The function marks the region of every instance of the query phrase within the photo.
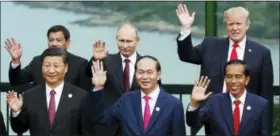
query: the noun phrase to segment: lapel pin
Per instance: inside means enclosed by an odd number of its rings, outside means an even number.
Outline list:
[[[160,109],[159,107],[155,107],[157,108],[155,109],[157,112],[161,110]]]
[[[247,51],[252,52],[252,50],[250,49]]]
[[[247,110],[251,110],[251,106],[247,106]]]
[[[72,93],[68,94],[68,98],[72,98],[72,94],[70,94]]]

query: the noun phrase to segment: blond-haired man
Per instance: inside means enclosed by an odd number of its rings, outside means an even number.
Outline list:
[[[242,7],[232,7],[224,12],[224,24],[228,37],[224,38],[210,37],[206,37],[202,42],[202,43],[194,47],[193,46],[191,38],[191,27],[195,17],[195,12],[190,15],[186,5],[179,4],[176,11],[177,12],[177,16],[181,24],[182,28],[177,40],[178,48],[178,54],[181,61],[201,65],[201,75],[208,76],[211,80],[211,82],[207,89],[207,92],[219,93],[220,92],[228,93],[227,87],[224,81],[225,77],[223,68],[228,61],[237,59],[244,60],[250,68],[252,72],[250,76],[251,78],[249,83],[247,86],[247,90],[252,93],[256,94],[265,98],[269,101],[271,119],[269,123],[269,132],[272,132],[272,115],[273,95],[272,91],[273,83],[273,70],[270,50],[262,45],[249,39],[246,34],[250,26],[249,11]],[[213,133],[210,130],[211,126],[205,125],[206,133],[209,135]],[[233,76],[231,80],[235,80],[236,87],[238,87],[238,83],[239,77]]]

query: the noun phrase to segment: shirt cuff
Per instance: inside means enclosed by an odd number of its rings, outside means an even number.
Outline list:
[[[12,116],[13,118],[17,117],[20,113],[22,111],[17,111],[19,112],[12,112]]]
[[[183,41],[185,38],[189,36],[191,32],[191,28],[186,30],[182,28],[181,27],[180,36],[178,40],[181,41]]]
[[[13,69],[17,68],[20,64],[21,63],[17,64],[11,63],[11,65],[12,69]]]
[[[187,111],[195,111],[197,108],[192,107],[189,103],[189,105]]]

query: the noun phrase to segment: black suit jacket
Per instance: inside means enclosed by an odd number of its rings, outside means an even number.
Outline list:
[[[103,61],[104,68],[107,72],[107,80],[104,86],[104,93],[103,98],[105,106],[108,107],[114,104],[121,96],[121,95],[125,93],[124,85],[123,72],[122,60],[119,52],[115,54],[109,54]],[[89,135],[105,136],[104,135],[108,136],[112,136],[116,133],[117,129],[117,125],[108,126],[104,126],[96,125],[96,129],[92,129],[91,125],[92,126],[95,125],[92,121],[88,120],[87,126],[88,126],[87,130],[92,132]],[[86,111],[84,116],[87,118],[92,118],[95,113],[95,112],[92,107],[91,107],[94,102],[95,101],[90,98],[92,97],[88,97],[86,100]],[[130,90],[137,90],[140,88],[137,84],[135,79],[135,75],[134,75]],[[91,58],[88,65],[87,75],[92,78],[91,65],[92,67],[92,62],[95,58]],[[141,56],[137,53],[137,61]]]
[[[10,63],[9,76],[10,84],[13,85],[21,85],[33,82],[34,86],[45,83],[43,78],[42,75],[42,66],[41,55],[37,56],[35,56],[31,62],[25,68],[21,69],[21,66],[19,66],[14,69],[12,68]],[[91,89],[91,79],[86,76],[86,68],[88,64],[87,60],[81,57],[75,55],[68,52],[67,54],[68,58],[68,71],[65,77],[65,80],[76,86],[88,91],[89,90]]]
[[[3,115],[1,111],[0,112],[0,136],[7,136],[7,132],[4,121]]]
[[[219,93],[223,90],[224,76],[224,67],[227,61],[229,46],[229,38],[224,38],[208,37],[203,40],[202,43],[194,47],[191,40],[191,35],[190,35],[182,41],[177,40],[178,49],[178,53],[180,60],[186,62],[201,65],[201,75],[208,76],[211,80],[211,82],[207,89],[207,92]],[[271,132],[272,131],[273,113],[273,94],[272,90],[273,86],[273,69],[270,50],[262,45],[256,42],[247,39],[246,44],[244,55],[244,60],[250,68],[251,75],[250,76],[250,80],[247,89],[252,93],[256,94],[265,98],[269,101],[270,113],[271,118],[269,123]]]
[[[57,109],[55,119],[52,127],[50,127],[48,113],[48,106],[46,96],[46,89],[45,85],[39,85],[28,90],[24,92],[23,97],[24,102],[23,103],[23,107],[21,112],[15,118],[11,116],[10,120],[11,122],[11,126],[14,132],[19,133],[23,133],[30,129],[30,135],[37,136],[81,136],[83,133],[82,127],[83,129],[82,116],[82,109],[87,92],[69,83],[65,82],[60,100],[59,105]],[[73,94],[70,99],[69,94]]]

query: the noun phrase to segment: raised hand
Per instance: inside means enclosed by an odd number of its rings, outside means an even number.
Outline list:
[[[206,94],[205,93],[208,86],[210,82],[210,78],[209,80],[208,77],[201,76],[200,80],[197,83],[197,80],[193,88],[191,96],[191,101],[196,103],[200,103],[199,102],[207,99],[212,93],[213,92],[210,92]]]
[[[192,27],[191,26],[194,20],[195,14],[195,13],[194,11],[190,17],[190,15],[186,5],[179,4],[176,10],[177,16],[181,24],[184,29],[188,29]]]
[[[92,75],[93,75],[92,81],[96,88],[97,87],[103,87],[107,79],[106,75],[107,71],[104,71],[103,65],[102,61],[96,60],[98,61],[93,61],[93,66],[91,67],[92,71]]]
[[[95,42],[93,46],[93,56],[95,60],[103,60],[107,55],[108,53],[109,52],[105,50],[105,42],[103,41],[98,40],[100,41]]]
[[[15,112],[21,111],[23,103],[23,99],[21,94],[19,94],[19,97],[18,97],[16,92],[12,91],[8,91],[7,96],[7,102],[12,111]]]
[[[18,64],[20,63],[20,59],[22,55],[22,51],[21,44],[16,42],[13,38],[11,39],[7,39],[5,42],[6,46],[5,47],[9,53],[12,58],[13,63]]]

